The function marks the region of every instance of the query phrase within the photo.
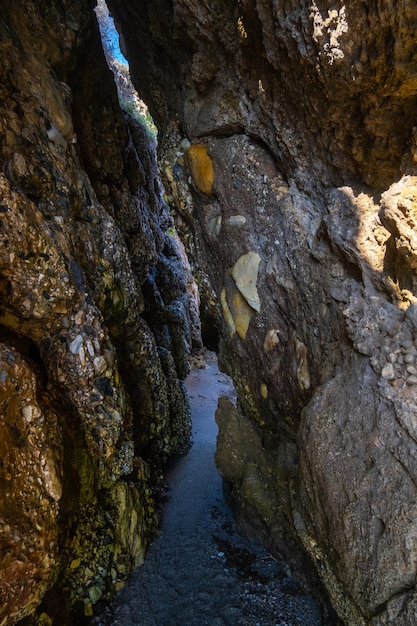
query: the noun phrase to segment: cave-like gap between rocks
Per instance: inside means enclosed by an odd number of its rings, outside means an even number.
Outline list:
[[[192,448],[185,456],[174,455],[167,463],[161,502],[161,526],[158,536],[150,545],[144,564],[132,573],[125,586],[111,602],[99,603],[95,617],[85,622],[92,626],[205,626],[320,626],[326,623],[320,606],[314,598],[314,590],[307,587],[305,577],[282,558],[274,556],[261,545],[246,522],[237,524],[227,496],[227,489],[214,463],[217,427],[214,420],[218,399],[224,396],[236,404],[236,393],[232,380],[218,367],[219,333],[211,319],[200,319],[204,349],[202,355],[194,359],[186,382],[191,404],[192,422]],[[107,62],[114,75],[121,108],[140,120],[154,141],[157,136],[157,130],[144,102],[139,97],[130,79],[128,61],[121,52],[118,33],[104,0],[98,0],[96,10],[103,47]]]
[[[240,509],[273,544],[274,552],[309,559],[344,624],[416,626],[417,501],[416,488],[417,341],[416,216],[417,157],[416,2],[343,1],[337,8],[324,0],[308,2],[265,0],[107,0],[123,32],[134,78],[159,125],[160,178],[140,125],[121,110],[101,46],[92,0],[0,0],[0,406],[0,563],[0,624],[28,618],[31,626],[50,625],[52,617],[73,626],[92,616],[98,600],[120,590],[130,571],[140,564],[158,523],[153,489],[169,457],[183,453],[189,442],[190,425],[185,386],[192,326],[187,273],[171,233],[167,204],[194,229],[189,240],[197,252],[188,256],[207,270],[206,283],[198,278],[207,308],[218,322],[222,363],[235,380],[240,407],[221,401],[217,417],[225,454],[218,464]],[[225,576],[227,545],[222,537],[213,560]],[[178,573],[172,588],[187,606],[191,602]],[[167,196],[164,205],[158,181],[162,177]]]

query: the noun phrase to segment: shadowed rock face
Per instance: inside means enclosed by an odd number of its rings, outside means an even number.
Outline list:
[[[274,549],[286,552],[293,541],[304,547],[321,577],[340,618],[350,626],[416,623],[416,442],[417,344],[415,252],[416,162],[414,125],[417,88],[417,62],[414,53],[417,9],[411,0],[399,6],[370,2],[274,2],[267,0],[207,3],[189,0],[121,1],[109,2],[121,31],[137,89],[144,96],[161,129],[160,156],[167,195],[199,279],[203,314],[217,326],[222,338],[222,360],[238,388],[240,417],[224,402],[217,411],[220,428],[217,464],[230,484],[241,516],[249,519]],[[197,155],[208,155],[214,175],[211,185],[201,185],[208,162]],[[246,449],[253,439],[254,454]]]
[[[74,624],[92,614],[94,602],[121,587],[130,569],[143,561],[145,548],[157,525],[152,489],[168,455],[188,450],[190,434],[189,411],[184,385],[190,351],[199,347],[199,322],[192,304],[191,279],[180,244],[168,231],[172,225],[157,176],[155,149],[140,125],[120,112],[113,80],[105,62],[95,17],[89,2],[48,3],[36,0],[19,5],[6,1],[0,7],[0,451],[0,624],[12,624],[34,611],[48,589],[42,609],[65,624],[75,613]]]

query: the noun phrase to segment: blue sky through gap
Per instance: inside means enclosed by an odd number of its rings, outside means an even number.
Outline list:
[[[113,19],[110,15],[106,3],[102,0],[98,0],[97,5],[96,12],[100,29],[103,45],[107,53],[111,55],[116,61],[124,65],[128,65],[128,61],[121,52],[119,42],[119,35],[115,27]]]

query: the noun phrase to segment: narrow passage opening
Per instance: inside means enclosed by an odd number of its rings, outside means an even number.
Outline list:
[[[128,61],[122,52],[120,45],[119,36],[112,17],[104,0],[97,0],[97,5],[95,10],[100,31],[103,49],[108,65],[113,73],[117,89],[120,106],[123,110],[142,123],[145,127],[151,139],[156,141],[158,132],[157,128],[145,102],[141,99],[134,86],[131,80]]]
[[[91,623],[98,626],[234,626],[282,625],[293,626],[324,626],[321,608],[301,583],[298,575],[287,562],[276,559],[260,544],[239,534],[235,519],[225,496],[221,477],[215,465],[217,426],[214,418],[219,396],[225,396],[235,404],[237,395],[230,378],[219,370],[217,359],[219,334],[210,315],[201,310],[202,337],[207,349],[203,358],[195,360],[186,382],[191,404],[193,445],[189,453],[171,459],[166,468],[164,502],[160,532],[148,549],[145,563],[133,572],[126,585],[117,595],[111,604],[102,607],[102,613],[96,614]],[[114,75],[121,108],[146,126],[150,137],[157,140],[157,130],[146,105],[140,98],[131,82],[128,63],[120,48],[119,36],[104,0],[98,0],[96,12],[107,62]]]
[[[111,605],[105,607],[102,614],[94,618],[94,626],[279,626],[323,626],[322,613],[318,604],[299,582],[297,574],[288,563],[276,559],[260,544],[239,534],[235,519],[224,495],[222,481],[214,462],[216,428],[213,418],[219,396],[226,396],[233,402],[235,398],[235,391],[229,378],[220,371],[215,353],[207,351],[203,367],[193,369],[187,379],[192,411],[194,444],[187,454],[173,460],[166,478],[165,502],[160,531],[157,538],[149,547],[145,563],[132,573],[125,586],[117,595]]]

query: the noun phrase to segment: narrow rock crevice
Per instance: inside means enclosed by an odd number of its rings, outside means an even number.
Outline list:
[[[219,371],[215,355],[206,352],[204,360],[199,360],[199,368],[191,371],[186,381],[191,401],[193,425],[193,448],[186,456],[174,457],[168,464],[163,493],[162,523],[157,537],[150,547],[145,564],[133,573],[125,587],[110,606],[102,607],[102,614],[91,621],[97,625],[144,626],[179,625],[185,622],[195,625],[271,624],[282,621],[289,625],[302,624],[335,626],[337,619],[312,596],[303,574],[282,559],[276,559],[255,540],[238,533],[236,523],[223,492],[222,480],[215,467],[216,431],[214,414],[219,396],[235,401],[235,392],[229,378]],[[242,533],[244,526],[240,525],[238,530]]]
[[[24,6],[4,0],[0,4],[0,449],[0,624],[49,624],[52,619],[65,626],[92,619],[97,604],[121,590],[131,570],[141,565],[158,522],[156,498],[169,457],[189,449],[191,429],[186,382],[190,357],[202,350],[200,309],[204,336],[218,346],[221,367],[233,378],[238,398],[236,406],[220,402],[217,465],[228,486],[238,517],[254,528],[275,553],[285,552],[296,562],[301,549],[317,572],[340,619],[348,626],[415,626],[416,589],[410,589],[406,602],[393,596],[416,578],[416,467],[415,455],[417,396],[416,206],[417,150],[415,127],[417,72],[415,56],[417,9],[410,0],[402,4],[349,0],[335,7],[322,0],[309,3],[250,0],[206,3],[195,0],[108,0],[135,86],[158,125],[158,145],[128,107],[123,111],[103,49],[94,8],[88,0],[27,0]]]

